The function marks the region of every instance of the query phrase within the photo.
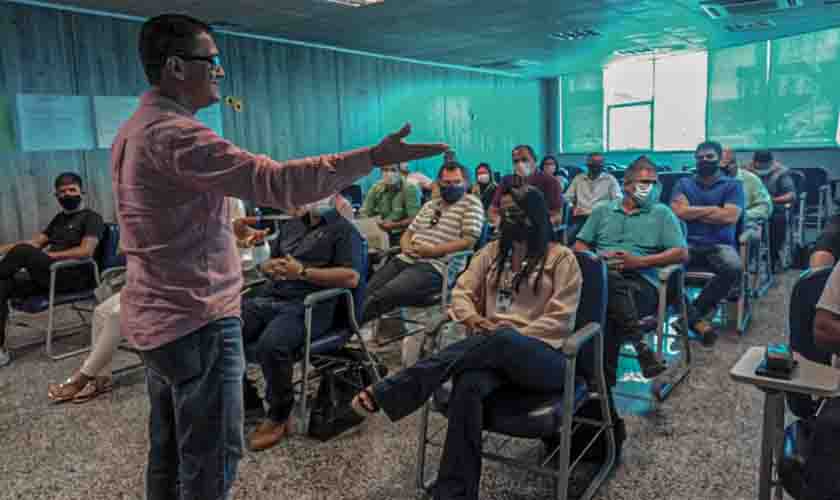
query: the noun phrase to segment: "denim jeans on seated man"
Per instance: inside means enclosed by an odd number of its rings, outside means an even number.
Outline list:
[[[740,256],[733,246],[720,244],[708,246],[695,246],[689,248],[690,261],[688,267],[706,270],[715,274],[714,278],[708,282],[694,302],[689,305],[688,324],[692,325],[713,312],[721,301],[727,298],[742,276],[742,264]]]
[[[268,296],[247,299],[243,304],[243,338],[246,344],[257,343],[257,358],[266,381],[266,399],[269,405],[268,418],[277,423],[286,422],[290,416],[294,405],[293,369],[297,354],[305,344],[305,309],[302,301],[290,301]],[[312,320],[312,341],[316,340],[326,333],[333,323],[337,301],[333,300],[322,304],[313,311]]]
[[[229,498],[231,488],[243,450],[243,427],[242,380],[245,368],[240,318],[225,318],[210,323],[198,331],[155,349],[140,352],[146,368],[147,387],[150,398],[150,448],[146,479],[146,500],[212,500]],[[192,417],[197,414],[213,415],[217,418],[197,419]]]

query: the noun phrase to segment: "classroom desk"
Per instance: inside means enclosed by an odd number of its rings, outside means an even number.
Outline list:
[[[819,397],[835,397],[840,395],[840,370],[829,366],[809,361],[795,353],[798,365],[794,370],[791,380],[778,379],[756,375],[755,371],[763,359],[765,351],[765,347],[751,347],[730,370],[731,377],[735,382],[754,385],[765,393],[759,475],[759,500],[770,500],[775,488],[775,500],[783,500],[783,489],[778,478],[778,469],[783,458],[784,441],[785,393],[799,393]]]

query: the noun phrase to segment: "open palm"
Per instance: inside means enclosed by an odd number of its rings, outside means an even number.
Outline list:
[[[448,145],[441,143],[409,144],[404,142],[404,138],[408,136],[411,132],[411,125],[407,123],[398,131],[387,136],[377,145],[372,148],[371,153],[373,164],[379,167],[438,155],[449,149]]]

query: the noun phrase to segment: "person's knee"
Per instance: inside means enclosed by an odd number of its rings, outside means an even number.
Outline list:
[[[291,360],[294,349],[287,340],[279,336],[273,335],[268,332],[263,332],[257,344],[257,356],[261,363],[275,363],[279,361],[286,361]]]

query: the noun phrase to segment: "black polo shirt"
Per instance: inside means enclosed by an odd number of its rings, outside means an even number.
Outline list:
[[[48,250],[55,252],[63,251],[80,246],[84,237],[94,237],[101,241],[105,228],[103,218],[97,213],[89,209],[84,209],[71,213],[61,212],[54,217],[42,233],[48,237]]]
[[[281,227],[281,234],[272,246],[271,258],[278,258],[289,254],[308,268],[325,268],[344,267],[360,271],[362,264],[362,248],[361,239],[355,227],[335,210],[331,210],[322,216],[319,224],[311,226],[309,215],[288,221]],[[325,288],[304,280],[277,280],[272,283],[271,292],[275,297],[286,299],[302,299],[308,294],[319,291]]]

